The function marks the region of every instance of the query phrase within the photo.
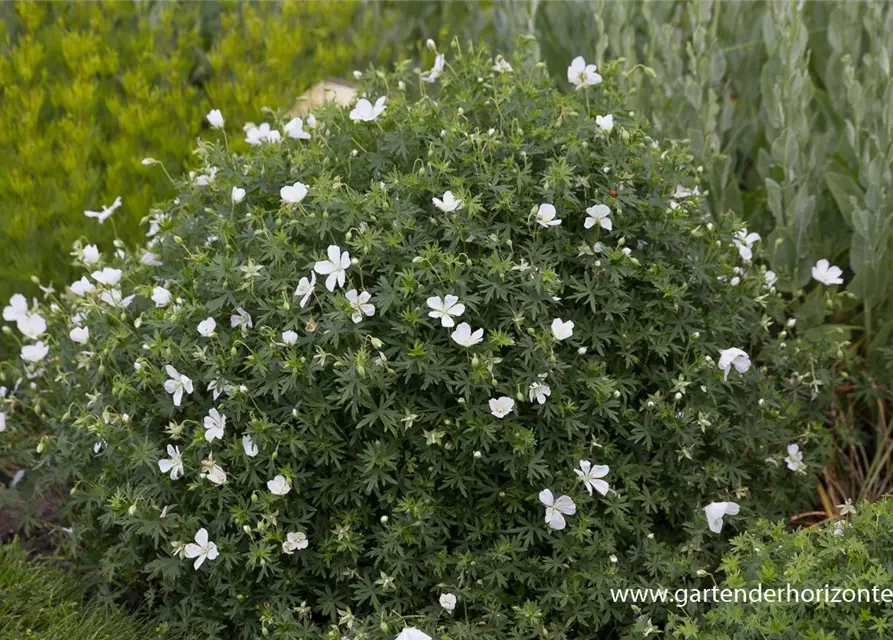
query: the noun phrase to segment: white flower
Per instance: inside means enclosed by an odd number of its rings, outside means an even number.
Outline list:
[[[231,196],[233,202],[238,203],[242,202],[246,194],[246,190],[237,186],[232,187]]]
[[[422,77],[422,80],[429,83],[435,82],[441,74],[445,66],[445,54],[438,54],[435,59],[434,65],[427,75]]]
[[[102,211],[96,211],[88,210],[84,211],[84,216],[91,218],[96,218],[101,224],[112,215],[122,204],[122,199],[119,195],[115,200],[112,205],[107,206],[103,205]]]
[[[715,502],[707,505],[704,509],[710,530],[715,533],[720,533],[723,525],[723,517],[726,515],[737,515],[741,509],[736,502]]]
[[[751,363],[748,354],[741,349],[737,348],[730,348],[721,351],[718,366],[724,373],[724,380],[727,380],[732,365],[740,373],[745,373],[749,370]]]
[[[284,127],[284,131],[289,138],[296,139],[310,139],[310,134],[303,131],[303,120],[300,118],[292,118]]]
[[[226,422],[226,416],[220,413],[216,408],[212,408],[207,416],[203,420],[205,432],[204,437],[207,442],[211,443],[215,439],[223,439]]]
[[[449,611],[453,611],[457,603],[457,599],[455,595],[451,593],[444,593],[440,595],[439,602],[441,606],[445,609]]]
[[[407,627],[402,630],[395,638],[394,640],[432,640],[431,636],[414,627]]]
[[[595,64],[586,65],[584,58],[578,55],[572,62],[567,71],[567,76],[568,82],[574,85],[578,90],[585,87],[597,85],[602,82],[602,77],[596,72],[597,68]]]
[[[204,470],[200,477],[206,478],[215,485],[224,485],[227,481],[227,476],[224,470],[211,459],[202,460],[202,466]]]
[[[6,413],[4,412],[0,412],[0,433],[4,432],[6,429]]]
[[[545,203],[547,204],[541,204],[538,209],[536,215],[536,222],[542,227],[547,228],[561,224],[562,220],[556,218],[556,210],[554,205]]]
[[[556,340],[561,341],[573,336],[574,322],[572,321],[562,321],[559,317],[552,320],[551,331]]]
[[[109,286],[113,286],[117,285],[121,278],[123,273],[122,270],[109,267],[105,267],[100,271],[94,271],[91,275],[93,279],[102,284]]]
[[[542,380],[540,380],[530,384],[528,390],[528,396],[531,403],[535,401],[542,405],[551,394],[551,387]]]
[[[172,294],[168,290],[163,287],[154,287],[151,298],[157,307],[165,307],[171,302]]]
[[[245,453],[249,457],[256,457],[259,451],[257,446],[254,442],[252,438],[249,434],[245,434],[242,438],[241,442]]]
[[[746,228],[738,231],[733,237],[733,243],[738,249],[740,257],[746,262],[751,260],[753,256],[752,251],[753,244],[754,244],[761,239],[760,235],[756,233],[748,233]]]
[[[561,530],[565,528],[566,522],[564,515],[574,515],[576,512],[576,506],[572,499],[567,495],[563,495],[555,499],[550,489],[544,489],[539,494],[539,501],[546,507],[545,512],[545,521],[552,529]]]
[[[135,295],[124,297],[120,289],[116,288],[112,288],[102,292],[100,299],[109,305],[115,307],[127,308],[134,299]]]
[[[277,475],[272,479],[267,482],[268,489],[275,495],[283,496],[289,493],[291,487],[287,480],[281,475]]]
[[[513,71],[513,69],[509,63],[504,59],[502,55],[497,55],[492,70],[498,73],[509,73]]]
[[[579,460],[579,469],[575,469],[575,473],[579,476],[590,495],[594,489],[602,495],[606,495],[610,488],[607,482],[600,479],[607,475],[609,471],[609,467],[604,465],[598,465],[592,466],[591,462],[587,460]]]
[[[602,204],[597,204],[585,209],[588,216],[584,222],[584,228],[589,229],[597,225],[606,230],[612,231],[611,209],[606,205]]]
[[[460,199],[456,199],[451,191],[446,191],[443,195],[443,199],[436,198],[432,198],[433,203],[440,211],[448,213],[461,209],[464,205],[464,201]]]
[[[510,397],[506,396],[502,396],[498,398],[493,398],[489,400],[489,407],[492,415],[498,418],[502,418],[511,413],[514,407],[514,400]]]
[[[312,129],[316,127],[317,122],[313,114],[309,114],[308,113],[306,122],[308,127]]]
[[[74,327],[69,334],[70,339],[75,342],[79,344],[86,344],[89,339],[89,327]]]
[[[605,116],[596,115],[596,123],[599,128],[604,131],[610,133],[613,129],[614,124],[613,121],[613,115],[610,114]]]
[[[191,379],[186,376],[181,374],[171,365],[166,365],[165,370],[169,378],[164,384],[164,390],[173,396],[174,406],[179,407],[183,396],[184,392],[190,394],[193,392],[193,384]]]
[[[386,97],[382,96],[376,100],[374,106],[365,98],[359,100],[348,116],[351,121],[356,121],[368,122],[376,120],[386,109]]]
[[[100,253],[96,245],[91,245],[84,246],[81,252],[81,260],[86,265],[92,265],[99,261],[100,257]]]
[[[298,335],[295,331],[291,330],[287,330],[282,333],[281,338],[283,343],[287,345],[294,345],[297,341]]]
[[[208,174],[200,174],[194,178],[193,183],[196,186],[200,186],[202,187],[207,186],[214,182],[218,169],[215,167],[211,167]],[[190,173],[190,177],[194,174]]]
[[[297,550],[302,550],[307,548],[309,544],[306,534],[303,532],[287,532],[286,540],[282,545],[282,549],[284,553],[291,555]]]
[[[243,128],[246,133],[246,143],[253,145],[258,145],[267,142],[278,142],[281,138],[280,133],[276,130],[271,128],[268,123],[263,123],[259,126],[255,126],[250,123]]]
[[[206,116],[207,120],[213,128],[218,129],[223,128],[225,122],[221,112],[219,109],[214,109],[209,112]]]
[[[369,303],[371,296],[370,292],[364,291],[358,294],[355,289],[351,289],[344,294],[349,303],[353,311],[351,318],[355,324],[361,322],[364,316],[373,316],[375,312],[375,306]]]
[[[838,284],[843,284],[842,271],[838,266],[831,266],[827,259],[820,259],[812,269],[812,277],[816,280],[828,286]]]
[[[314,290],[316,282],[316,273],[312,271],[309,281],[307,277],[302,277],[293,295],[297,297],[301,295],[300,307],[304,308]]]
[[[451,334],[451,338],[460,345],[466,347],[470,347],[480,343],[483,338],[484,329],[480,329],[473,331],[468,323],[462,322]]]
[[[236,314],[230,315],[231,328],[238,328],[243,332],[253,327],[253,321],[251,315],[241,307],[237,307]]]
[[[143,251],[140,260],[141,264],[149,266],[162,266],[163,263],[157,258],[157,255],[150,251]]]
[[[350,257],[348,252],[341,252],[340,247],[336,245],[330,245],[327,250],[328,260],[315,262],[314,271],[319,274],[327,276],[325,285],[328,291],[334,291],[336,286],[343,287],[345,283],[346,275],[346,270],[351,264]]]
[[[799,446],[795,443],[787,445],[787,452],[788,454],[785,460],[787,468],[795,472],[806,469],[806,466],[803,461],[803,453],[799,450]]]
[[[8,322],[13,322],[28,314],[28,306],[27,299],[21,294],[15,294],[10,298],[9,305],[4,308],[3,313],[3,319]]]
[[[18,330],[24,335],[30,339],[35,339],[40,335],[46,331],[47,326],[44,318],[37,313],[27,313],[18,318],[16,322]]]
[[[296,182],[292,185],[286,185],[280,189],[280,196],[283,201],[290,204],[299,204],[305,197],[307,195],[308,189],[306,185],[300,182]]]
[[[200,335],[204,337],[209,337],[213,336],[216,326],[216,321],[212,317],[208,317],[208,318],[200,322],[197,327],[197,330]]]
[[[49,352],[49,348],[43,341],[39,341],[31,345],[23,345],[21,348],[20,355],[21,359],[27,362],[37,363],[43,360]]]
[[[685,199],[694,196],[700,195],[699,189],[696,185],[693,189],[686,188],[681,185],[677,185],[673,194],[672,193],[672,197],[676,199]]]
[[[205,528],[200,528],[195,536],[195,543],[190,543],[185,546],[185,556],[190,559],[195,558],[194,568],[198,570],[205,560],[215,560],[219,554],[216,544],[208,540],[208,533]]]
[[[461,316],[465,310],[465,305],[458,302],[458,297],[449,294],[442,298],[435,296],[427,299],[426,303],[430,310],[428,316],[435,319],[439,318],[443,327],[450,328],[456,325],[453,316],[457,317]]]
[[[181,453],[178,447],[168,444],[167,449],[168,458],[159,459],[158,464],[159,468],[162,473],[169,473],[171,480],[176,480],[184,475],[184,470]]]
[[[767,270],[764,275],[765,279],[766,285],[770,289],[774,287],[777,281],[777,276],[775,272],[771,270]]]

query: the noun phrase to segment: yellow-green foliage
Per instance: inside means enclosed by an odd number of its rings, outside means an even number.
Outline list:
[[[371,48],[362,40],[374,37],[374,30],[352,28],[361,6],[352,2],[310,2],[213,3],[119,2],[20,3],[0,6],[0,247],[0,301],[16,291],[35,290],[29,279],[33,273],[60,286],[68,283],[71,243],[83,234],[109,248],[113,235],[109,221],[102,226],[82,214],[85,209],[98,209],[121,195],[125,205],[112,218],[123,238],[135,239],[138,220],[148,212],[151,204],[173,193],[161,170],[140,166],[146,155],[163,161],[173,176],[191,164],[191,150],[206,124],[203,116],[212,108],[223,109],[229,138],[242,140],[241,128],[245,121],[262,119],[261,107],[288,108],[305,89],[328,75],[341,75],[353,68],[354,57]]]

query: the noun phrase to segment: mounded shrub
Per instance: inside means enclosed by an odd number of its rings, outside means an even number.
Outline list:
[[[668,637],[717,640],[777,638],[781,640],[806,638],[825,639],[854,637],[873,638],[889,637],[893,608],[893,502],[886,500],[874,504],[864,503],[842,520],[814,528],[790,532],[783,524],[764,521],[732,540],[732,550],[722,561],[717,578],[724,577],[717,587],[729,590],[728,602],[716,604],[703,620],[677,616],[668,630]],[[767,602],[764,596],[757,602],[731,601],[737,589],[758,594],[760,590],[777,589],[786,602]],[[789,584],[796,594],[787,596]]]
[[[39,445],[43,481],[71,487],[65,513],[81,563],[123,591],[137,587],[176,632],[215,638],[392,638],[407,626],[440,638],[614,637],[634,622],[635,612],[610,602],[609,588],[685,582],[718,560],[728,534],[760,516],[780,517],[808,505],[826,445],[820,422],[830,378],[826,345],[790,322],[783,301],[747,247],[758,248],[732,218],[703,219],[685,147],[653,141],[613,88],[615,68],[574,67],[570,80],[590,82],[574,92],[557,91],[542,66],[522,53],[502,64],[487,52],[454,48],[430,70],[367,71],[361,80],[365,97],[354,108],[323,107],[310,122],[275,120],[246,134],[258,144],[236,154],[213,131],[198,147],[204,167],[147,217],[149,248],[100,246],[101,255],[67,292],[46,292],[36,311],[11,304],[9,313],[27,333],[18,370],[5,369],[7,423],[16,430],[34,411],[46,432]],[[709,527],[704,507],[733,500],[741,509],[713,507]]]

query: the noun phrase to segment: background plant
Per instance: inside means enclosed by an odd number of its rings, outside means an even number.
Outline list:
[[[809,332],[808,319],[794,327],[785,303],[758,264],[743,259],[733,240],[741,223],[722,213],[707,217],[681,185],[693,183],[688,150],[672,142],[656,143],[624,105],[616,65],[604,65],[604,84],[568,94],[557,91],[533,55],[512,57],[513,72],[496,72],[490,53],[450,48],[447,67],[430,84],[404,64],[393,75],[373,68],[359,79],[367,98],[388,97],[385,111],[361,119],[332,105],[319,110],[308,140],[283,139],[238,153],[218,134],[199,144],[200,173],[215,176],[206,186],[178,179],[176,198],[159,204],[150,219],[152,261],[130,244],[122,257],[104,242],[101,261],[88,269],[92,291],[45,292],[38,311],[49,323],[45,361],[5,365],[7,422],[14,431],[33,413],[46,433],[37,447],[39,473],[28,474],[25,487],[71,486],[64,512],[74,531],[70,545],[110,595],[136,588],[175,631],[207,637],[391,637],[407,623],[460,638],[524,638],[545,628],[557,638],[617,633],[631,625],[631,614],[610,604],[607,588],[650,581],[684,582],[717,557],[724,538],[708,532],[702,509],[709,501],[738,500],[743,511],[725,525],[733,530],[760,515],[780,517],[808,504],[815,473],[829,452],[821,420],[834,379],[827,366],[833,351]],[[485,331],[480,343],[465,347],[428,314],[427,298],[453,293],[466,307],[459,320]],[[548,528],[537,496],[544,487],[572,497],[579,507],[562,532]],[[573,471],[581,458],[608,465],[614,494],[589,496]],[[747,350],[755,366],[725,378],[716,365],[721,351],[734,345]],[[196,570],[182,552],[202,528],[220,551]],[[612,224],[585,229],[586,209],[600,203],[608,207]],[[327,255],[346,270],[344,287],[324,285]],[[798,474],[784,465],[786,446],[800,444],[807,464]],[[499,419],[488,405],[500,395],[514,400],[513,411]],[[308,546],[289,556],[282,545],[296,532],[307,534]],[[208,437],[208,420],[219,421],[212,409],[227,417],[223,438]],[[444,591],[457,595],[460,605],[451,615],[436,603]],[[159,460],[177,461],[181,455],[184,473],[160,473]],[[560,226],[539,217],[543,203],[554,204]],[[555,320],[573,320],[573,336],[556,336]],[[453,208],[432,204],[448,191],[462,202]],[[314,267],[321,274],[304,307],[302,300]],[[375,312],[350,304],[364,290]],[[292,489],[283,497],[270,490],[285,481]],[[541,384],[548,384],[552,395],[534,401]],[[612,127],[597,124],[596,115],[610,115]]]

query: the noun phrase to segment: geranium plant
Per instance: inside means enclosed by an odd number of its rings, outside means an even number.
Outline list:
[[[655,141],[613,88],[614,66],[593,69],[569,60],[568,86],[553,87],[543,67],[522,50],[509,60],[457,47],[438,54],[433,69],[361,73],[362,96],[353,108],[322,107],[302,138],[276,134],[288,121],[270,118],[265,135],[238,155],[214,131],[198,147],[207,181],[182,180],[179,195],[149,213],[147,247],[103,246],[87,255],[88,238],[76,247],[89,285],[46,293],[36,306],[21,300],[11,315],[38,314],[47,326],[28,319],[20,360],[4,372],[10,386],[7,423],[23,429],[33,411],[44,429],[37,478],[71,489],[65,512],[78,558],[120,591],[138,587],[173,629],[203,637],[511,639],[609,637],[632,624],[637,613],[609,602],[608,588],[690,578],[719,555],[729,534],[758,516],[779,517],[807,504],[827,446],[820,421],[831,376],[826,367],[829,346],[794,328],[760,261],[758,243],[747,261],[739,253],[737,220],[704,218],[685,146]],[[795,473],[783,460],[794,443],[804,456]],[[738,504],[710,517],[713,503]]]

